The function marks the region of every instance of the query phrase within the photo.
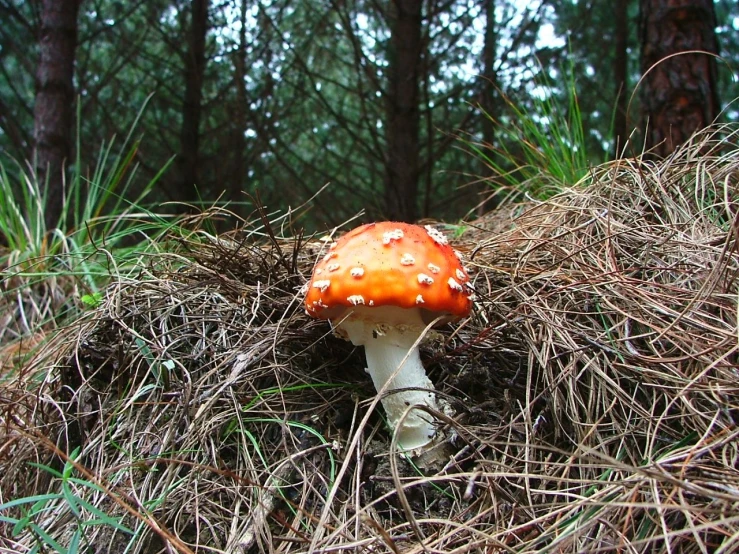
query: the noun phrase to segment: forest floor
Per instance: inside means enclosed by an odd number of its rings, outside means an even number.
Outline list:
[[[423,345],[422,356],[431,378],[455,414],[441,424],[450,444],[449,457],[432,471],[422,471],[392,449],[380,407],[364,418],[376,392],[364,372],[363,352],[331,334],[328,324],[305,316],[300,292],[327,243],[320,238],[282,236],[281,221],[255,220],[218,237],[195,228],[189,236],[171,235],[160,256],[143,257],[136,271],[114,278],[97,304],[74,322],[31,345],[7,344],[0,386],[0,522],[0,552],[338,552],[397,553],[446,552],[729,552],[739,550],[739,331],[737,324],[739,289],[739,154],[735,136],[706,134],[664,162],[624,159],[594,169],[585,181],[547,200],[510,205],[478,220],[458,225],[437,225],[465,255],[477,296],[471,317],[440,329],[440,337]],[[5,295],[3,310],[16,315],[15,296]]]

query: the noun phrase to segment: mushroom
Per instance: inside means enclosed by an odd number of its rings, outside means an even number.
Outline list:
[[[382,222],[365,225],[350,231],[330,246],[327,254],[316,264],[305,298],[306,313],[310,316],[329,320],[338,335],[365,349],[367,369],[377,390],[387,390],[382,402],[390,427],[397,431],[397,439],[401,449],[415,455],[434,442],[436,430],[433,420],[425,410],[413,409],[403,418],[409,406],[422,405],[439,411],[434,385],[427,376],[419,355],[419,339],[430,322],[441,324],[469,315],[472,302],[472,292],[467,271],[461,263],[459,254],[449,245],[445,236],[433,227],[394,222]]]

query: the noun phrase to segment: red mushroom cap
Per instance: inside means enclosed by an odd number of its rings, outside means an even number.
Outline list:
[[[330,246],[328,253],[316,265],[308,289],[305,302],[307,313],[312,316],[327,319],[335,318],[346,309],[357,306],[373,307],[392,306],[403,308],[419,308],[430,319],[446,314],[454,318],[468,315],[472,305],[469,277],[456,252],[449,244],[445,236],[431,226],[424,227],[398,222],[381,222],[361,226],[347,233]]]

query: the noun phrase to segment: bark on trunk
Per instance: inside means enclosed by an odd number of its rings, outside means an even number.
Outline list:
[[[36,77],[36,90],[34,110],[34,146],[37,175],[46,195],[45,219],[48,230],[58,226],[62,214],[64,198],[64,168],[72,153],[72,141],[74,90],[73,78],[78,22],[79,0],[42,0],[40,16],[39,59]]]
[[[246,52],[248,47],[246,27],[247,23],[247,0],[242,0],[240,8],[239,29],[239,48],[234,54],[234,70],[237,104],[234,111],[233,148],[231,154],[233,158],[233,172],[229,180],[229,200],[239,202],[243,200],[243,186],[246,180],[247,165],[246,160],[247,152],[245,134],[248,126],[247,113],[249,106],[246,85]]]
[[[208,0],[191,0],[191,26],[189,34],[189,45],[185,60],[185,94],[183,106],[183,119],[181,133],[181,145],[180,162],[182,186],[181,191],[185,198],[194,198],[193,187],[199,184],[199,162],[200,124],[202,108],[202,89],[205,64],[205,49],[208,19]]]
[[[393,5],[392,24],[389,57],[389,76],[387,102],[387,151],[385,193],[387,216],[394,220],[413,222],[417,217],[417,201],[420,166],[419,139],[420,114],[419,103],[419,91],[422,45],[422,0],[397,0]]]
[[[627,15],[629,0],[615,0],[614,5],[615,37],[614,74],[616,98],[614,122],[614,158],[620,158],[625,143],[628,139],[627,120],[627,107],[628,97],[627,93],[628,55],[627,47],[628,43],[628,24]]]
[[[683,54],[664,59],[672,54],[694,50],[718,53],[715,31],[716,21],[713,2],[709,0],[640,0],[641,69],[643,74],[652,68],[642,83],[643,113],[643,125],[646,130],[646,148],[654,148],[654,153],[660,156],[669,155],[695,132],[712,123],[719,113],[719,103],[716,87],[716,62],[714,57],[706,54]]]
[[[486,24],[482,54],[483,73],[482,78],[482,91],[481,106],[485,113],[482,119],[482,131],[483,143],[492,149],[495,142],[495,125],[493,121],[499,108],[499,85],[495,65],[497,55],[498,33],[495,11],[495,0],[483,0],[482,9],[486,20]],[[492,196],[494,189],[488,179],[483,179],[479,186],[479,193],[477,209],[477,213],[480,217],[495,207],[495,202]],[[480,176],[488,177],[492,175],[491,167],[481,158]]]

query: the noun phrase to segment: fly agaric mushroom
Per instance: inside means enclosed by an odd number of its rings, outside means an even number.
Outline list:
[[[382,401],[390,427],[397,430],[397,440],[403,450],[417,453],[433,441],[436,431],[431,416],[423,410],[411,410],[398,428],[399,423],[409,406],[420,405],[439,410],[433,386],[421,362],[417,343],[426,326],[439,317],[438,325],[469,315],[472,302],[468,275],[460,260],[460,255],[449,245],[445,236],[434,228],[395,222],[382,222],[365,225],[352,230],[330,245],[328,253],[316,264],[305,298],[306,311],[309,316],[330,320],[338,335],[365,349],[367,368],[377,390],[382,390],[388,380],[395,374]]]

